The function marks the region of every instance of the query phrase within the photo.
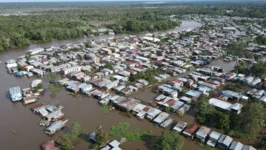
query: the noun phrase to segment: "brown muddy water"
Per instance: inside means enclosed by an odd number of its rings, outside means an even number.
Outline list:
[[[69,43],[81,42],[87,40],[86,38],[78,40],[54,41],[49,43],[39,44],[34,44],[26,48],[10,50],[5,52],[0,53],[0,76],[0,120],[1,118],[0,129],[1,136],[0,138],[1,150],[15,150],[19,149],[26,150],[39,150],[42,143],[51,140],[57,140],[59,136],[64,132],[61,131],[52,136],[48,136],[43,132],[44,128],[38,125],[40,118],[39,116],[33,114],[29,108],[33,105],[23,106],[21,102],[13,103],[9,99],[7,91],[9,87],[18,86],[22,88],[28,87],[34,78],[15,78],[14,76],[7,73],[5,67],[5,61],[9,59],[13,59],[26,53],[24,51],[32,48],[49,46],[53,45],[58,46]],[[74,122],[80,123],[82,128],[88,133],[92,131],[101,124],[107,133],[113,125],[119,122],[128,122],[132,128],[137,128],[145,130],[150,130],[155,136],[159,136],[164,129],[155,127],[154,125],[146,120],[139,120],[134,117],[131,117],[119,111],[114,111],[107,113],[104,112],[95,99],[80,96],[76,97],[70,96],[65,91],[55,94],[51,94],[48,90],[39,100],[37,103],[54,104],[60,104],[64,106],[63,112],[65,113],[65,118],[70,119],[66,126],[69,127]],[[127,142],[121,145],[121,148],[125,150],[137,150],[135,149],[145,150],[150,149],[150,141],[134,141],[130,142]],[[85,136],[79,139],[79,143],[75,149],[78,150],[83,150],[90,149],[90,144]],[[186,139],[184,145],[184,150],[201,150],[202,148],[193,141]],[[144,91],[136,94],[141,100],[145,99],[149,102],[155,95],[148,91]],[[176,115],[172,116],[176,121],[181,120],[191,123],[194,122],[194,118],[188,115],[180,117]],[[184,27],[192,28],[200,25],[197,23],[191,26],[191,22],[186,21],[182,26],[182,30],[186,30]],[[15,135],[13,132],[15,130]]]

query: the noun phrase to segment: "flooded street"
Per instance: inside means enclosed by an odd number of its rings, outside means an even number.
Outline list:
[[[77,40],[55,41],[49,43],[39,44],[34,44],[26,48],[10,50],[5,52],[0,53],[0,70],[1,68],[0,75],[0,116],[1,122],[0,127],[0,131],[2,135],[0,139],[1,146],[1,150],[14,150],[18,149],[29,150],[36,150],[40,149],[40,145],[48,140],[57,140],[57,139],[63,131],[61,131],[53,136],[48,136],[43,132],[44,128],[38,125],[40,118],[39,116],[33,114],[30,109],[31,105],[25,107],[22,103],[12,103],[9,98],[7,91],[9,87],[18,86],[22,88],[28,87],[34,78],[15,78],[14,76],[7,73],[5,67],[5,61],[12,58],[16,58],[21,55],[25,54],[25,51],[32,48],[51,46],[51,45],[58,46],[69,43],[81,42],[87,40],[87,38]],[[65,118],[70,119],[67,124],[68,128],[74,121],[80,123],[82,128],[88,133],[92,131],[101,124],[107,133],[113,125],[119,122],[128,122],[132,128],[137,128],[152,131],[153,135],[159,136],[164,129],[155,127],[154,125],[146,120],[139,120],[134,117],[131,117],[119,111],[115,111],[107,113],[106,114],[98,104],[97,100],[90,98],[80,96],[76,97],[69,96],[65,91],[53,95],[49,92],[47,92],[41,97],[37,103],[54,104],[60,104],[64,107],[63,111],[65,114]],[[121,145],[121,148],[125,150],[134,150],[138,149],[145,150],[149,149],[149,143],[142,141],[132,141]],[[151,100],[157,94],[151,93],[148,89],[144,91],[137,93],[135,97],[147,102]],[[191,29],[200,26],[200,24],[192,21],[184,21],[181,27],[177,29],[178,31]],[[193,140],[186,139],[184,145],[184,150],[201,150],[201,147],[197,145]],[[90,145],[86,137],[80,139],[79,143],[76,148],[76,150],[82,150],[89,149]],[[190,123],[194,122],[194,117],[187,115],[180,117],[177,114],[172,117],[176,120],[174,121],[181,120],[186,121]],[[97,37],[99,38],[103,38],[107,36]],[[15,129],[16,133],[11,132]]]

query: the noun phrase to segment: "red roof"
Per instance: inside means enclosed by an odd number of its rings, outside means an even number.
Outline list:
[[[55,142],[53,141],[49,141],[47,142],[42,145],[42,149],[45,150],[61,150],[59,148],[55,146]]]
[[[196,131],[199,127],[198,125],[194,124],[189,124],[185,130],[184,132],[191,134],[195,133]]]
[[[175,100],[171,100],[167,102],[168,106],[172,106],[176,101]]]
[[[147,112],[152,108],[148,106],[144,108],[143,111]]]

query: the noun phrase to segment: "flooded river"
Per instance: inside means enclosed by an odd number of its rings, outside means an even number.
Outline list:
[[[49,43],[39,44],[35,44],[23,49],[15,49],[0,53],[0,70],[1,68],[0,75],[0,120],[1,118],[0,128],[1,138],[0,136],[1,150],[15,150],[19,149],[28,150],[39,150],[42,143],[51,140],[56,140],[63,131],[61,131],[53,136],[48,136],[43,132],[44,128],[39,126],[40,117],[32,113],[29,106],[23,106],[22,103],[13,103],[9,100],[7,91],[9,87],[18,86],[22,88],[28,87],[34,78],[16,78],[6,72],[5,65],[5,61],[12,58],[16,58],[21,55],[25,54],[25,50],[32,48],[49,46],[53,45],[58,46],[69,43],[81,42],[87,40],[86,38],[78,40],[54,41]],[[53,95],[48,91],[39,99],[38,103],[53,104],[60,104],[64,106],[63,112],[65,113],[65,118],[69,119],[68,126],[70,126],[72,122],[79,122],[82,128],[88,133],[92,131],[101,124],[105,131],[110,131],[111,126],[119,122],[128,122],[132,128],[137,128],[147,130],[151,130],[155,136],[159,136],[164,129],[154,127],[154,125],[146,120],[139,121],[134,117],[130,117],[118,111],[116,111],[105,113],[95,100],[91,98],[86,98],[81,96],[75,97],[70,96],[64,91]],[[120,146],[125,150],[134,150],[138,149],[145,150],[149,149],[149,141],[138,141],[124,143]],[[199,23],[188,21],[184,21],[181,27],[175,30],[188,30],[200,26]],[[85,138],[80,138],[79,144],[77,145],[76,150],[83,150],[91,148],[86,136]],[[184,150],[199,150],[202,148],[190,140],[185,140]],[[188,115],[183,117],[179,117],[176,115],[175,121],[180,119],[184,121],[190,122],[194,121],[193,117]],[[11,131],[16,130],[15,134]],[[103,39],[104,37],[98,37]]]

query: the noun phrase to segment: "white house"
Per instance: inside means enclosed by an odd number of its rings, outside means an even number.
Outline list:
[[[75,66],[71,67],[62,69],[62,73],[65,75],[66,75],[73,72],[80,72],[81,70],[81,66]]]

